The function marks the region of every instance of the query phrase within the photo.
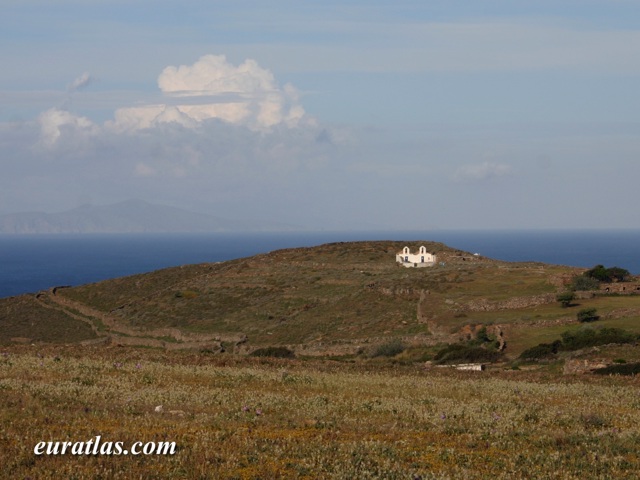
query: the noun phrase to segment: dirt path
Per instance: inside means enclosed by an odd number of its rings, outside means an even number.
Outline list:
[[[72,312],[75,311],[85,317],[85,321],[94,322],[90,319],[97,319],[111,332],[120,334],[137,336],[143,333],[119,324],[116,319],[102,312],[79,302],[72,300],[61,295],[57,294],[57,287],[49,290],[46,294],[40,294],[40,301],[44,299],[56,305],[67,314],[72,316],[79,317]]]
[[[143,330],[123,325],[114,317],[84,304],[65,297],[57,293],[57,287],[45,292],[39,293],[36,298],[44,308],[61,311],[68,316],[87,323],[98,337],[108,337],[112,343],[141,346],[150,346],[171,349],[222,349],[221,341],[230,341],[237,344],[247,340],[243,335],[223,336],[212,334],[207,335],[186,333],[174,328],[166,328]]]
[[[40,293],[35,296],[35,297],[39,302],[42,307],[55,311],[62,311],[66,315],[70,317],[83,322],[90,326],[90,327],[96,336],[101,337],[106,336],[105,333],[100,331],[95,324],[95,323],[85,316],[78,315],[64,308],[58,304],[53,305],[47,301],[51,298],[48,294]]]

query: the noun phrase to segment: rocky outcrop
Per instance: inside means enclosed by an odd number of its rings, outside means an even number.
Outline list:
[[[493,326],[493,333],[495,336],[498,342],[498,350],[499,352],[503,352],[505,350],[506,346],[506,341],[504,335],[504,333],[500,325],[497,325]]]
[[[610,366],[613,362],[606,359],[566,359],[562,374],[568,375],[573,374],[580,374],[591,373],[596,370]]]

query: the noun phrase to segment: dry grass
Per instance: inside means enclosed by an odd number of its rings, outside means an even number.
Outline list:
[[[417,242],[408,245],[414,250],[422,243],[444,263],[431,268],[407,269],[395,264],[395,254],[405,243],[380,241],[330,244],[317,247],[288,249],[222,263],[184,266],[72,288],[59,290],[56,297],[47,297],[38,304],[27,297],[0,300],[0,343],[10,343],[12,337],[25,337],[40,341],[73,342],[92,338],[91,324],[101,336],[113,333],[174,343],[176,347],[189,342],[166,330],[168,326],[190,334],[191,339],[217,336],[234,348],[235,339],[248,338],[241,348],[251,349],[275,345],[287,345],[302,354],[355,355],[363,345],[368,348],[395,338],[412,347],[431,347],[465,338],[475,325],[500,325],[507,343],[505,354],[513,360],[525,349],[542,342],[552,342],[562,331],[579,326],[575,316],[578,307],[561,308],[554,295],[563,289],[560,281],[578,273],[580,269],[534,263],[510,263],[475,257],[437,243]],[[596,308],[601,318],[597,325],[617,326],[640,333],[640,295],[605,296],[579,301],[581,308]],[[61,307],[55,300],[76,302]],[[550,303],[536,302],[540,296],[546,296]]]
[[[245,479],[270,478],[468,478],[634,478],[640,469],[637,447],[640,436],[640,385],[635,378],[560,379],[544,373],[501,372],[465,373],[407,368],[240,358],[231,356],[205,356],[123,348],[11,347],[0,352],[0,460],[5,478],[230,478]],[[98,435],[105,441],[176,441],[179,450],[174,456],[34,456],[33,449],[39,440],[86,441]],[[163,405],[165,413],[154,413],[156,405]]]
[[[0,299],[0,344],[10,344],[12,339],[21,338],[29,342],[71,343],[96,338],[95,334],[87,323],[70,317],[55,309],[49,308],[38,301],[34,297],[25,295],[18,298]]]
[[[422,269],[405,269],[395,264],[395,253],[405,245],[399,242],[351,242],[279,251],[219,264],[186,266],[60,291],[62,295],[114,315],[123,323],[138,328],[176,327],[192,332],[229,334],[244,333],[252,345],[302,344],[316,341],[329,342],[393,336],[430,335],[429,327],[417,318],[417,305],[422,291],[430,291],[428,316],[445,329],[456,328],[477,318],[479,323],[497,323],[495,317],[481,312],[468,313],[469,320],[458,315],[468,303],[480,300],[499,302],[517,296],[552,294],[558,288],[548,281],[550,277],[566,274],[572,269],[536,264],[512,264],[471,257],[467,254],[436,243],[422,242],[446,265]],[[548,315],[555,316],[563,313],[556,306]],[[515,321],[511,314],[507,313],[506,323]],[[518,318],[532,312],[517,312]]]

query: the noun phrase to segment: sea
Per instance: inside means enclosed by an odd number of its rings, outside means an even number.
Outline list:
[[[589,268],[598,264],[625,268],[633,274],[640,274],[640,230],[498,230],[490,231],[434,230],[430,231],[308,232],[195,234],[21,235],[0,235],[0,298],[35,292],[55,286],[78,285],[180,265],[231,260],[284,248],[317,246],[326,243],[371,240],[399,240],[414,244],[420,241],[432,241],[443,242],[449,246],[488,257],[508,261],[532,261]]]

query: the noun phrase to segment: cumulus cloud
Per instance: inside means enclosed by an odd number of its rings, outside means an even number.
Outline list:
[[[486,161],[478,164],[470,164],[459,167],[454,174],[454,179],[458,181],[481,181],[510,174],[512,170],[510,166],[505,164]]]
[[[279,86],[272,74],[252,60],[234,66],[223,57],[208,56],[192,65],[165,69],[160,76],[162,98],[146,105],[131,103],[115,112],[113,120],[100,122],[74,110],[70,104],[47,109],[30,122],[0,123],[0,146],[12,153],[13,162],[0,180],[0,190],[6,211],[19,210],[8,205],[28,205],[33,209],[42,209],[51,204],[73,206],[79,196],[90,194],[97,202],[107,203],[133,197],[229,212],[254,218],[279,212],[310,192],[322,190],[322,175],[334,176],[335,168],[341,164],[336,157],[342,138],[338,131],[318,124],[304,114],[297,91],[290,85]],[[83,88],[84,81],[76,79],[68,87],[68,97],[72,97],[74,89]]]
[[[162,70],[158,78],[158,84],[163,98],[154,104],[138,104],[117,109],[114,113],[114,119],[103,124],[95,124],[86,117],[76,115],[70,111],[72,94],[86,87],[94,80],[87,71],[75,79],[67,87],[69,98],[62,107],[52,108],[40,114],[37,120],[41,134],[40,145],[51,148],[58,144],[65,135],[85,136],[99,133],[101,137],[172,125],[191,130],[201,127],[211,128],[212,122],[237,127],[246,127],[257,132],[264,132],[278,127],[290,128],[315,126],[314,120],[309,118],[300,104],[299,95],[295,87],[289,84],[280,87],[270,71],[262,67],[254,60],[248,59],[238,65],[231,64],[224,55],[205,55],[191,65],[169,66]],[[148,176],[150,171],[144,169],[135,171],[137,175]]]
[[[38,123],[40,127],[42,144],[47,147],[52,147],[57,143],[64,131],[71,132],[79,132],[85,134],[95,133],[98,127],[86,117],[77,116],[68,111],[55,108],[53,108],[41,113],[38,117]]]
[[[163,92],[181,95],[215,94],[224,93],[239,93],[252,94],[256,92],[270,92],[278,89],[272,73],[260,67],[254,60],[248,59],[237,67],[229,63],[224,55],[205,55],[191,66],[183,65],[179,67],[169,66],[165,68],[158,78],[158,85]]]
[[[192,65],[167,66],[158,77],[158,85],[164,96],[166,101],[159,104],[121,108],[115,112],[115,120],[111,125],[120,129],[136,129],[149,128],[162,123],[177,123],[186,127],[193,127],[208,119],[218,119],[231,124],[246,126],[255,130],[263,130],[282,124],[291,127],[298,125],[305,116],[304,110],[299,103],[299,96],[295,88],[289,84],[281,88],[270,71],[259,66],[256,61],[249,59],[237,66],[229,62],[224,55],[205,55]]]

